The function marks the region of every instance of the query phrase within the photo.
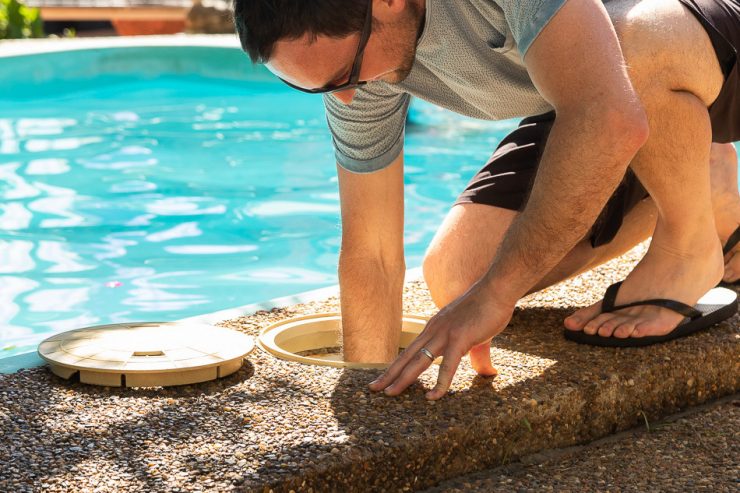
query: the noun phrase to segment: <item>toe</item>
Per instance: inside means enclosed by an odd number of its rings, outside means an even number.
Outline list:
[[[625,317],[616,315],[611,318],[604,321],[601,325],[598,330],[598,335],[602,337],[609,337],[613,334],[615,329],[621,324],[625,321]]]
[[[564,324],[566,328],[573,330],[582,330],[587,323],[596,317],[601,313],[601,301],[590,306],[578,310],[568,317],[564,319]]]
[[[614,336],[618,338],[627,338],[631,336],[634,330],[635,326],[635,322],[631,320],[627,320],[618,326],[614,331]]]
[[[490,351],[490,340],[485,343],[475,346],[470,350],[469,354],[471,365],[478,374],[486,376],[493,376],[498,374],[497,370],[492,366]]]
[[[597,316],[587,323],[584,327],[583,331],[589,335],[593,335],[597,333],[603,323],[615,317],[615,315],[611,313],[604,313]]]
[[[630,337],[662,336],[670,332],[673,327],[669,324],[663,321],[657,320],[651,320],[636,324],[633,332]]]

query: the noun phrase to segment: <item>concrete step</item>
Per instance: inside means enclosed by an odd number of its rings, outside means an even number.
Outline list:
[[[684,491],[731,492],[740,490],[740,435],[740,394],[735,394],[690,409],[657,422],[647,422],[634,429],[608,436],[585,445],[547,451],[523,457],[520,461],[446,481],[423,493],[466,493],[506,491],[529,492],[558,491],[630,491],[673,492]]]

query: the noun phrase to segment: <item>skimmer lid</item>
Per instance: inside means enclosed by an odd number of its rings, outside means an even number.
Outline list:
[[[181,322],[150,322],[146,323],[128,323],[96,326],[78,329],[54,335],[41,342],[38,348],[39,355],[49,363],[52,371],[63,378],[69,378],[79,370],[81,382],[111,386],[162,386],[188,384],[212,380],[235,372],[242,366],[244,356],[254,349],[254,339],[237,331],[205,324]]]

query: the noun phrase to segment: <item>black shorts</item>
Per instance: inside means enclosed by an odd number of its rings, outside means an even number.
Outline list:
[[[714,48],[725,78],[725,82],[718,97],[709,108],[710,119],[712,124],[713,142],[726,143],[740,140],[740,0],[678,0],[695,15],[707,32]]]
[[[476,174],[456,200],[455,204],[474,203],[489,205],[512,210],[522,210],[526,204],[546,141],[555,118],[555,111],[544,114],[525,118],[514,131],[504,138],[483,168]],[[718,97],[709,109],[714,142],[731,142],[740,139],[740,81],[738,53],[740,49],[740,0],[679,0],[698,18],[710,37],[725,77],[725,82]],[[638,203],[649,195],[629,168],[623,178],[588,233],[588,238],[593,248],[609,243],[617,233],[626,214]]]

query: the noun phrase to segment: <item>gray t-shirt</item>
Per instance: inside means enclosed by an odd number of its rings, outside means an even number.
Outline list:
[[[362,173],[372,172],[390,165],[402,150],[406,115],[411,95],[464,115],[487,120],[498,120],[544,113],[553,109],[534,88],[523,61],[524,55],[536,37],[566,0],[426,0],[426,15],[423,33],[417,44],[416,56],[411,72],[403,82],[394,84],[374,80],[357,90],[351,105],[346,105],[331,95],[324,96],[328,125],[333,137],[337,162],[347,170]]]

